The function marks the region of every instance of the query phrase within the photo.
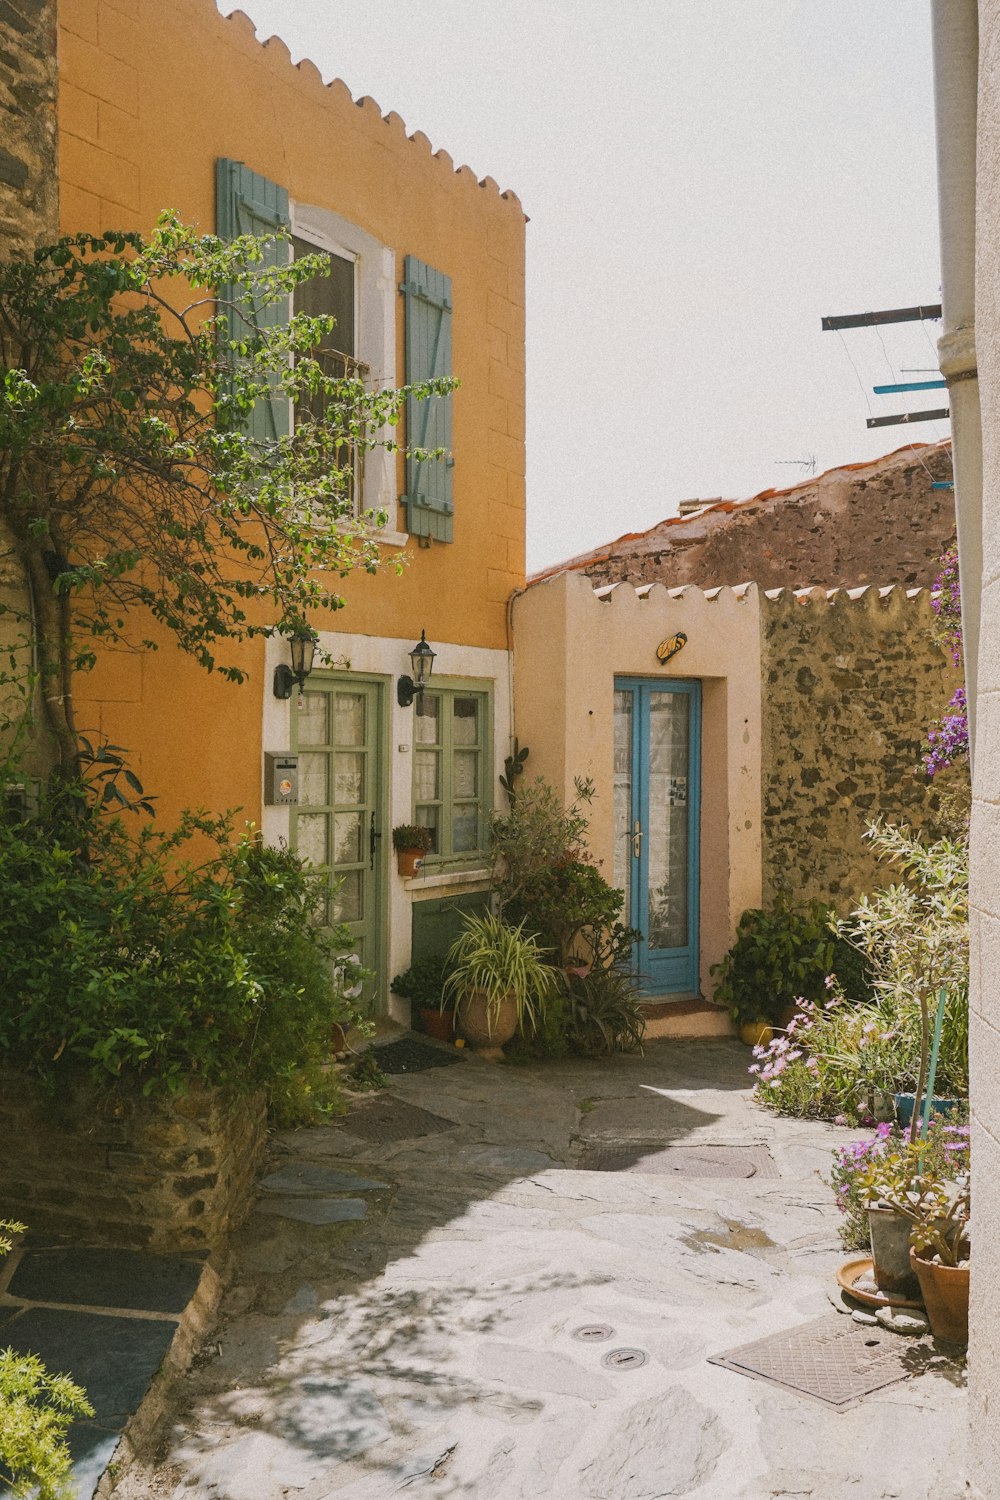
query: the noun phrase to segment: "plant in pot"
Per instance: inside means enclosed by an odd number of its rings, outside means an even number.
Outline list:
[[[710,972],[719,976],[714,1001],[727,1007],[740,1030],[740,1037],[748,1046],[767,1045],[775,1028],[786,1026],[800,996],[813,1001],[823,996],[826,977],[831,973],[835,949],[830,910],[816,903],[805,912],[796,911],[781,901],[774,910],[748,909],[741,916],[732,948]]]
[[[441,955],[420,960],[392,980],[391,989],[393,993],[409,1001],[411,1005],[411,1022],[414,1018],[412,1012],[417,1010],[422,1029],[428,1034],[441,1041],[451,1041],[454,1031],[454,1010],[444,993],[444,987],[448,972],[447,960]]]
[[[433,841],[432,829],[419,825],[399,825],[392,829],[393,846],[397,856],[397,865],[399,874],[404,877],[414,877],[426,853],[431,849]]]
[[[858,1184],[867,1201],[876,1284],[891,1295],[912,1296],[919,1287],[935,1336],[955,1343],[967,1339],[968,1297],[968,1228],[969,1206],[968,1167],[968,1127],[934,1121],[925,1139],[901,1142],[870,1162]]]
[[[449,972],[445,980],[441,1005],[453,1003],[460,1032],[482,1057],[499,1058],[504,1045],[517,1031],[534,1033],[547,999],[556,991],[556,972],[545,962],[547,950],[539,946],[535,935],[524,933],[524,922],[512,927],[492,913],[462,915],[463,930],[448,952]]]

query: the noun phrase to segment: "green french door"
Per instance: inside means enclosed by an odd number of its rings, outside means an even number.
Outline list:
[[[312,676],[306,691],[292,703],[293,748],[299,756],[299,800],[291,819],[292,846],[299,855],[327,869],[329,882],[328,919],[331,925],[345,924],[350,934],[351,949],[376,977],[367,983],[364,997],[369,1010],[382,1009],[384,985],[381,980],[386,881],[383,824],[383,689],[376,681],[324,679]]]

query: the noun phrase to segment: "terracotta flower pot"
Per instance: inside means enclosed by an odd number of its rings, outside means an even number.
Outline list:
[[[397,866],[399,874],[405,878],[411,878],[415,876],[423,862],[426,851],[422,848],[397,850]]]
[[[454,1023],[454,1016],[452,1011],[448,1010],[442,1011],[435,1007],[420,1007],[421,1022],[425,1033],[441,1041],[449,1042],[453,1039]]]
[[[474,990],[462,999],[456,1008],[458,1027],[464,1037],[481,1056],[497,1058],[502,1055],[502,1046],[514,1036],[517,1029],[517,1006],[512,998],[504,998],[497,1009],[490,1009],[485,992]]]
[[[963,1344],[968,1342],[970,1267],[949,1267],[919,1258],[912,1250],[909,1258],[917,1278],[934,1337],[945,1342]]]
[[[909,1250],[910,1220],[893,1208],[879,1204],[867,1208],[875,1280],[879,1289],[892,1296],[911,1298],[916,1297],[918,1285],[911,1263]]]

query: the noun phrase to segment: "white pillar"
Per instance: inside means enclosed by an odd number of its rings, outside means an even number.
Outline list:
[[[971,746],[976,698],[983,554],[982,531],[982,440],[975,335],[977,81],[979,52],[977,0],[932,0],[939,210],[942,276],[943,327],[939,345],[940,368],[949,383],[965,663]]]

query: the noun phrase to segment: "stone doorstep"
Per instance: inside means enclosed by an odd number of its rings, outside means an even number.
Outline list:
[[[667,1037],[682,1040],[689,1040],[718,1037],[728,1038],[737,1035],[727,1011],[703,999],[642,1004],[640,1009],[644,1019],[644,1039],[651,1040]]]
[[[169,1396],[176,1382],[184,1375],[215,1319],[229,1266],[203,1260],[194,1288],[182,1310],[144,1309],[134,1305],[123,1307],[19,1297],[8,1290],[34,1249],[41,1253],[43,1247],[21,1244],[14,1248],[0,1272],[0,1343],[15,1342],[17,1326],[23,1316],[38,1314],[33,1321],[47,1326],[61,1348],[64,1338],[72,1340],[72,1321],[92,1333],[106,1318],[109,1332],[127,1329],[129,1324],[147,1326],[151,1335],[143,1369],[143,1354],[133,1355],[133,1379],[136,1359],[140,1360],[139,1378],[146,1390],[130,1411],[123,1410],[110,1418],[99,1411],[94,1421],[74,1424],[69,1435],[78,1500],[108,1500],[113,1486],[106,1469],[116,1459],[117,1477],[150,1442],[165,1413]],[[166,1325],[163,1339],[156,1340],[152,1325]],[[60,1372],[75,1375],[70,1361],[64,1358]],[[190,1261],[190,1257],[150,1257],[153,1262],[169,1259]],[[100,1253],[111,1258],[116,1252],[107,1249]],[[164,1349],[167,1330],[174,1329]],[[137,1252],[128,1252],[132,1266]],[[59,1314],[69,1314],[63,1325]]]

